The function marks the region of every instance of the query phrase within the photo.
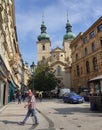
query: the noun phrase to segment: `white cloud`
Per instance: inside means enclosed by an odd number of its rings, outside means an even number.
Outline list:
[[[54,1],[53,0],[53,4],[50,4],[46,6],[44,4],[44,7],[42,8],[38,5],[40,4],[36,5],[35,3],[43,3],[43,1],[39,0],[30,0],[29,3],[29,10],[27,10],[20,6],[20,3],[26,4],[26,0],[24,1],[18,0],[16,1],[17,7],[16,12],[16,16],[18,35],[19,38],[22,46],[26,44],[27,46],[27,43],[21,43],[30,41],[30,37],[33,41],[34,42],[36,42],[37,38],[41,31],[40,28],[42,20],[42,14],[44,11],[44,18],[45,24],[47,28],[47,32],[50,36],[52,43],[53,41],[52,46],[53,44],[54,48],[57,42],[61,45],[62,44],[63,36],[64,35],[66,31],[65,29],[67,18],[67,9],[68,11],[68,16],[69,20],[72,25],[76,30],[71,29],[78,34],[80,29],[82,32],[94,23],[102,14],[101,0],[81,0],[83,1],[77,0],[72,0],[74,1],[68,0],[54,0],[58,2],[56,5]],[[31,54],[25,54],[26,56],[24,57],[30,57]],[[24,51],[23,49],[21,50]],[[31,3],[31,7],[30,5]],[[23,53],[25,52],[21,52]],[[36,53],[35,51],[34,53]]]

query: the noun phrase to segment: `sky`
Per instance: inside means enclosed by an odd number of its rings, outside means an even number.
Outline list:
[[[76,36],[81,32],[85,32],[98,18],[102,16],[102,0],[15,0],[15,15],[17,31],[19,48],[24,62],[24,64],[27,60],[29,66],[30,65],[31,65],[33,61],[37,64],[37,46],[36,41],[37,43],[37,38],[41,33],[40,27],[41,27],[42,20],[42,16],[44,16],[44,22],[47,28],[46,33],[50,36],[51,44],[51,49],[53,49],[58,46],[62,48],[63,38],[63,37],[66,33],[66,29],[65,28],[67,21],[67,15],[72,27],[72,31]]]

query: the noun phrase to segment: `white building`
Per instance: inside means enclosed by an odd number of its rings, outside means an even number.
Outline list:
[[[72,27],[69,21],[70,20],[67,20],[66,27],[66,34],[64,35],[62,45],[63,43],[63,48],[58,47],[58,46],[52,50],[51,49],[51,44],[53,43],[51,43],[49,35],[46,33],[46,29],[47,29],[44,23],[44,21],[42,21],[41,28],[41,33],[38,37],[37,42],[37,58],[38,64],[42,61],[47,61],[49,66],[52,67],[55,72],[55,76],[61,81],[62,88],[63,86],[66,87],[70,88],[72,87],[71,72],[71,62],[72,64],[71,53],[70,45],[71,41],[75,38],[75,35],[73,34],[71,29]]]

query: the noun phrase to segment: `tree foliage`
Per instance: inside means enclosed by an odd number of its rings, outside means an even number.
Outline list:
[[[28,84],[29,88],[33,90],[33,86],[34,86],[34,90],[43,91],[48,91],[52,90],[56,87],[57,83],[57,80],[54,74],[54,73],[48,65],[38,65],[38,66],[35,72],[30,78],[28,82]]]

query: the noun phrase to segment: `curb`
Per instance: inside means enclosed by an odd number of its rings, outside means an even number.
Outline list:
[[[7,108],[7,105],[3,106],[0,108],[0,113],[5,109]]]

